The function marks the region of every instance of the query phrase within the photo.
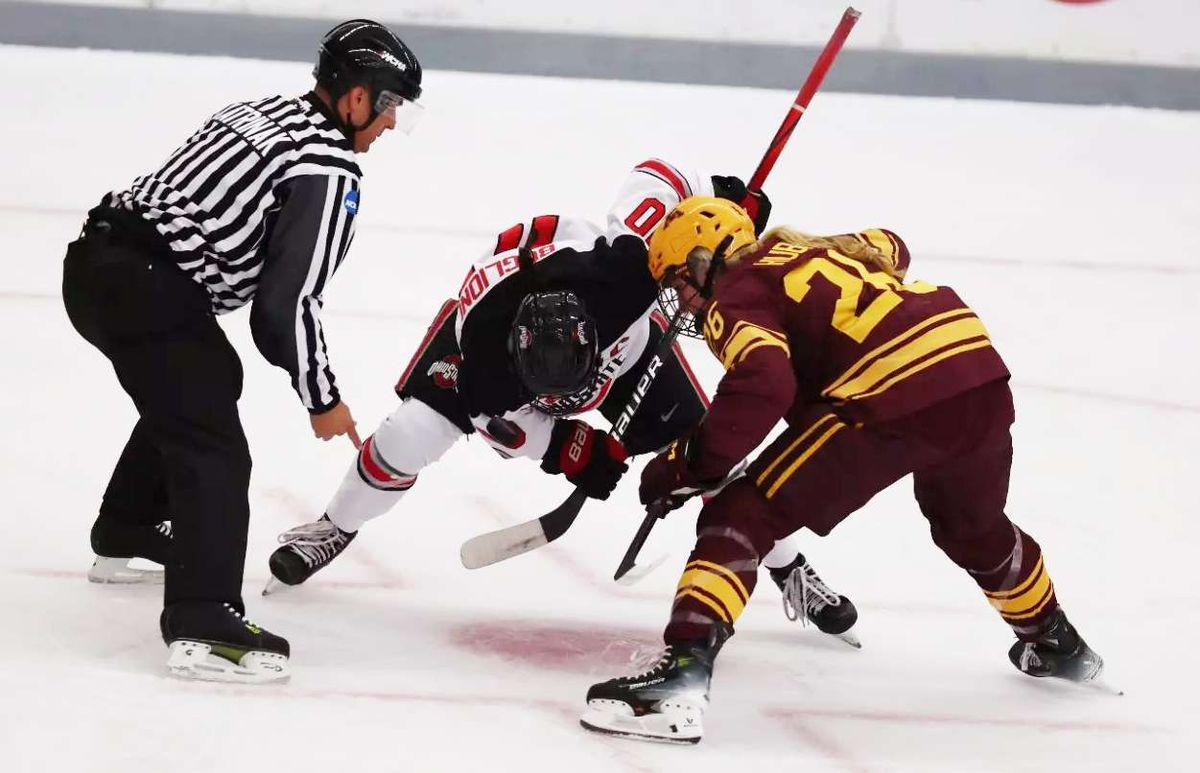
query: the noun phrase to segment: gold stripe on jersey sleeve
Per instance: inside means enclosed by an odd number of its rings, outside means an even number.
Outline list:
[[[990,346],[987,331],[978,317],[968,311],[957,310],[933,318],[893,339],[862,359],[825,389],[821,394],[841,400],[857,399],[880,393],[899,381],[947,358],[974,349]],[[935,351],[954,347],[930,359],[925,359]],[[920,329],[924,331],[914,337],[913,332]]]
[[[734,326],[725,344],[721,347],[719,357],[726,370],[730,370],[733,366],[742,362],[753,351],[762,347],[776,347],[782,349],[785,355],[790,357],[790,348],[783,334],[740,320]]]
[[[876,248],[886,256],[890,258],[894,261],[898,253],[898,249],[895,243],[886,232],[880,229],[869,229],[860,234],[868,243]]]

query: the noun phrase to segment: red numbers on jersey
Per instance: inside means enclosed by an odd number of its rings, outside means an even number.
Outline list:
[[[646,197],[623,222],[629,229],[644,239],[657,225],[666,213],[666,205],[658,199],[653,197]]]
[[[559,217],[555,215],[544,215],[533,218],[529,243],[523,245],[531,249],[548,245],[552,242],[558,225]],[[496,247],[493,255],[497,255],[514,250],[521,246],[525,228],[524,223],[519,223],[502,232],[498,237]]]
[[[553,241],[559,222],[558,215],[544,215],[533,218],[528,241],[522,245],[522,239],[525,235],[525,224],[519,223],[501,233],[498,237],[494,255],[505,255],[492,262],[472,267],[460,288],[459,301],[463,313],[482,297],[493,284],[520,268],[519,256],[514,251],[523,246],[530,250],[531,258],[535,263],[555,251]]]

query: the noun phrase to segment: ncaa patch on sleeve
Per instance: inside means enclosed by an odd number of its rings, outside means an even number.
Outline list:
[[[346,193],[343,203],[346,211],[352,215],[356,215],[358,210],[359,202],[359,193],[357,190],[353,190]]]

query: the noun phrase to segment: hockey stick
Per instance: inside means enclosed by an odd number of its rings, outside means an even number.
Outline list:
[[[861,13],[852,7],[847,7],[839,23],[816,60],[794,101],[754,172],[747,186],[750,192],[759,192],[795,128],[828,72]],[[663,517],[670,510],[651,503],[613,578],[618,580],[634,567],[637,556],[657,520]]]
[[[620,582],[625,578],[627,582],[631,571],[637,567],[640,573],[648,573],[652,566],[642,567],[636,564],[637,557],[655,523],[676,508],[669,506],[665,500],[659,500],[647,506],[645,516],[626,551],[613,577],[614,581]],[[714,496],[745,473],[749,463],[748,459],[742,461],[711,489],[689,489],[685,495],[689,497],[697,495],[709,497]],[[657,558],[650,564],[657,565],[663,558]]]
[[[535,519],[476,536],[464,542],[460,550],[460,557],[464,567],[474,570],[536,549],[561,537],[574,522],[587,498],[582,489],[577,488],[564,502],[549,512]],[[632,395],[611,429],[611,437],[620,443],[645,395],[655,380],[683,326],[690,321],[690,316],[682,306],[673,316],[648,365],[636,384]]]
[[[796,126],[838,55],[849,34],[861,15],[860,11],[848,6],[827,43],[817,58],[798,94],[754,172],[747,186],[750,191],[760,192],[763,185]]]

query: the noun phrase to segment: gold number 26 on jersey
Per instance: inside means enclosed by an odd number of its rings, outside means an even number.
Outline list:
[[[921,281],[904,284],[881,272],[872,271],[856,261],[829,250],[826,257],[814,257],[788,273],[784,279],[784,290],[795,303],[800,303],[811,288],[811,281],[818,274],[839,288],[841,294],[835,304],[832,326],[858,343],[862,343],[883,318],[901,303],[905,293],[922,294],[937,291],[937,286]],[[862,293],[868,284],[880,291],[861,313],[857,311]]]

